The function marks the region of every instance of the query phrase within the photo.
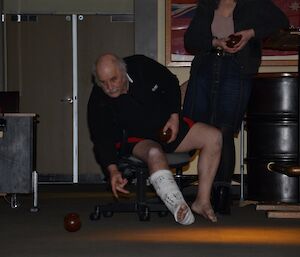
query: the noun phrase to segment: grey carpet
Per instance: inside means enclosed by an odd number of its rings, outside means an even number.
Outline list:
[[[218,223],[213,224],[198,216],[194,224],[186,227],[176,224],[171,216],[159,217],[155,213],[151,214],[151,220],[147,222],[139,221],[137,215],[132,213],[116,213],[110,218],[102,218],[98,221],[90,221],[89,215],[97,203],[110,199],[107,194],[103,195],[98,187],[94,185],[84,189],[74,186],[46,186],[39,194],[39,203],[40,211],[34,214],[29,211],[33,200],[30,195],[17,196],[21,206],[13,210],[2,196],[0,200],[0,257],[7,257],[70,257],[84,256],[119,257],[182,257],[186,256],[209,257],[214,256],[233,257],[237,256],[264,257],[300,256],[300,220],[276,219],[267,219],[264,212],[256,211],[254,205],[248,205],[240,208],[236,202],[233,208],[231,216],[218,216]],[[83,225],[79,231],[71,233],[64,230],[63,223],[64,216],[71,211],[79,214]]]

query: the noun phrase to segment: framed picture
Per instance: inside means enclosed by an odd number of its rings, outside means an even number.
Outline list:
[[[262,66],[297,66],[298,62],[298,51],[284,50],[270,50],[266,49],[268,44],[265,44],[265,49],[263,49]],[[295,28],[300,28],[300,0],[273,0],[274,3],[286,14],[290,21],[290,25]],[[299,40],[296,35],[292,36],[282,34],[282,36],[275,37],[274,40],[275,45],[281,41],[283,45],[287,40],[289,44],[295,43],[299,44]],[[294,48],[298,49],[296,46]]]
[[[184,44],[183,40],[184,34],[189,25],[190,22],[195,13],[196,7],[198,0],[166,0],[166,66],[190,66],[193,56],[187,53],[184,48]]]
[[[166,0],[166,65],[178,67],[190,66],[193,56],[187,53],[184,48],[184,34],[190,23],[193,16],[194,16],[198,0]],[[262,66],[297,66],[298,58],[298,52],[294,51],[284,50],[285,51],[263,49]],[[290,21],[290,25],[296,28],[300,28],[300,0],[272,0],[288,17]]]

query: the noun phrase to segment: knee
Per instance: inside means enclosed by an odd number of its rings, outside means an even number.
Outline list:
[[[149,160],[154,159],[161,158],[164,154],[164,153],[161,147],[159,145],[157,146],[153,146],[150,148],[149,149],[147,155]]]

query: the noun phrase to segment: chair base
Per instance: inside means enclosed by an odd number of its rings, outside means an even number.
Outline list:
[[[116,202],[114,203],[110,203],[101,205],[101,204],[95,206],[94,213],[93,211],[90,215],[90,219],[94,221],[98,220],[102,217],[100,216],[107,217],[112,217],[115,212],[120,213],[133,213],[131,212],[137,213],[138,217],[140,221],[149,221],[150,219],[150,213],[156,212],[160,217],[167,216],[169,212],[169,211],[165,206],[163,203],[140,203],[134,202],[130,203]]]
[[[127,179],[135,184],[135,199],[126,201],[116,201],[112,203],[104,204],[99,204],[95,206],[94,211],[90,215],[90,219],[95,221],[100,219],[101,216],[110,217],[116,212],[122,213],[125,212],[136,212],[140,221],[146,221],[150,220],[150,212],[157,212],[160,217],[166,216],[169,212],[164,203],[156,196],[150,198],[148,192],[147,188],[149,173],[146,165],[142,162],[134,158],[129,158],[122,158],[119,164],[119,168]],[[169,154],[168,157],[173,159],[170,163],[170,167],[175,169],[176,173],[174,174],[174,178],[182,192],[188,185],[193,185],[198,178],[196,175],[182,175],[182,167],[188,163],[189,154]],[[188,203],[190,201],[186,199]]]

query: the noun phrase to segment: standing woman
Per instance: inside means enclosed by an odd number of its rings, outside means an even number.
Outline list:
[[[189,117],[196,121],[204,122],[215,126],[221,129],[223,136],[223,145],[222,156],[214,187],[214,206],[216,213],[230,214],[230,187],[235,165],[235,157],[234,134],[238,133],[247,105],[251,90],[251,79],[258,71],[261,60],[261,40],[277,31],[289,27],[288,19],[280,9],[270,0],[199,0],[196,12],[186,32],[184,40],[186,50],[195,55],[192,63],[190,77],[184,104],[184,115]],[[230,35],[236,36],[233,40]]]

